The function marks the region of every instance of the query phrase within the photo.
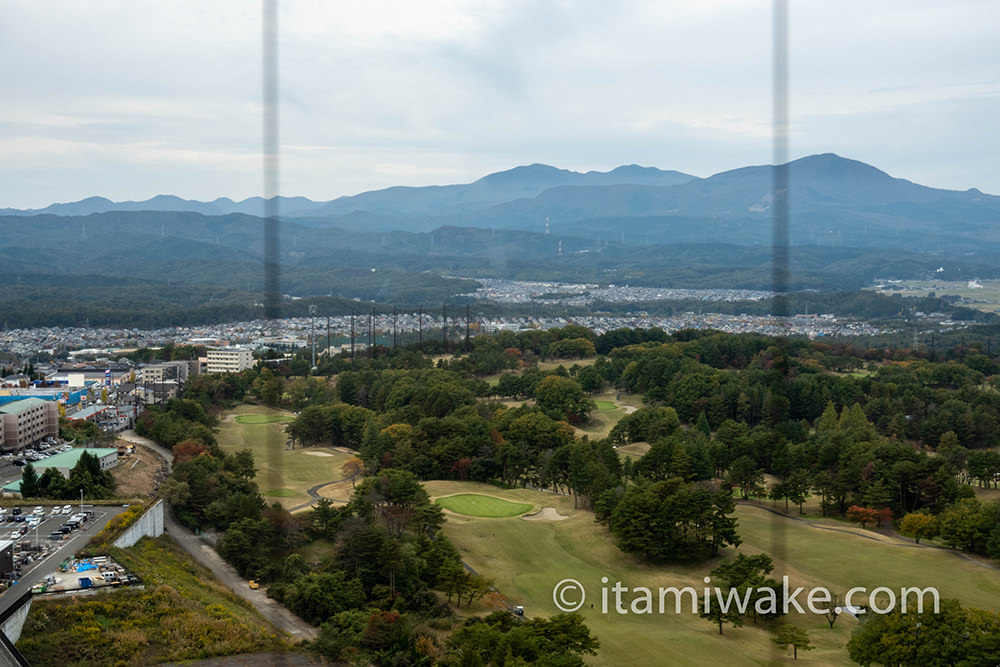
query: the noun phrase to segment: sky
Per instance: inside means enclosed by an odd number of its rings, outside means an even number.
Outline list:
[[[606,171],[622,164],[641,164],[703,176],[748,165],[772,163],[772,2],[761,0],[302,0],[278,2],[280,194],[323,200],[389,186],[463,183],[522,164],[543,163],[577,171]],[[4,0],[0,10],[0,207],[33,208],[95,196],[138,201],[163,193],[207,201],[223,196],[238,200],[263,193],[262,2],[247,0],[45,0]],[[791,0],[789,14],[790,158],[830,152],[874,165],[890,174],[929,186],[1000,194],[1000,16],[994,0],[837,0]]]

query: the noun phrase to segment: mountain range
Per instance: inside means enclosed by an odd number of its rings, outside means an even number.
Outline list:
[[[468,184],[422,187],[394,187],[321,202],[299,197],[279,197],[282,288],[288,293],[383,300],[403,295],[414,300],[468,292],[468,284],[450,283],[440,276],[492,277],[693,287],[768,288],[770,281],[774,166],[751,166],[703,177],[630,164],[605,172],[575,172],[536,163],[492,174]],[[825,153],[789,162],[792,288],[841,289],[862,287],[876,278],[970,279],[1000,277],[1000,198],[977,190],[953,191],[931,188],[896,178],[870,165]],[[163,195],[141,202],[115,202],[99,197],[32,210],[0,209],[0,259],[7,274],[26,284],[41,274],[49,281],[81,275],[127,278],[259,292],[263,283],[263,199],[194,201]]]
[[[418,187],[392,187],[322,202],[299,197],[277,197],[279,217],[304,225],[373,232],[427,232],[443,226],[545,231],[546,221],[551,233],[635,244],[675,242],[769,244],[773,177],[773,166],[744,167],[701,178],[675,171],[629,165],[606,172],[575,172],[535,163],[492,174],[468,184]],[[902,247],[933,252],[989,249],[995,251],[1000,237],[1000,197],[975,190],[954,191],[931,188],[894,177],[868,164],[826,153],[789,162],[791,243],[867,247]],[[0,209],[0,215],[44,215],[75,216],[114,211],[178,211],[213,216],[235,214],[262,216],[264,200],[258,197],[236,202],[224,197],[205,203],[164,194],[145,201],[113,202],[100,196],[34,210]]]

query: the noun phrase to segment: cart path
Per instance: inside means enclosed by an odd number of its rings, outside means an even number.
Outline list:
[[[297,640],[311,640],[316,638],[319,629],[302,620],[276,601],[266,596],[266,588],[254,590],[250,589],[246,580],[241,577],[232,566],[225,562],[211,546],[184,526],[176,519],[172,506],[165,502],[164,525],[171,538],[197,562],[208,568],[218,580],[229,588],[238,596],[248,601],[271,623]],[[125,431],[119,435],[123,440],[147,446],[158,454],[167,462],[168,468],[172,466],[173,457],[170,451],[148,439],[137,435],[132,431]]]

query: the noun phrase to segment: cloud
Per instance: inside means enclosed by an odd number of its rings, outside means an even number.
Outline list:
[[[641,163],[703,175],[771,159],[771,3],[764,0],[661,1],[643,0],[379,0],[360,4],[303,0],[279,3],[282,192],[325,199],[378,187],[467,181],[520,163],[545,162],[573,170],[608,169],[623,163]],[[0,28],[0,58],[15,65],[0,72],[5,104],[0,105],[0,206],[43,206],[55,200],[95,194],[130,200],[167,191],[191,198],[244,197],[260,194],[261,99],[261,18],[258,4],[232,0],[152,2],[51,0],[7,2]],[[996,76],[1000,62],[1000,15],[989,1],[888,0],[877,3],[848,0],[836,3],[809,1],[791,3],[791,71],[792,156],[833,151],[930,185],[1000,192],[1000,177],[991,163],[1000,143],[989,119],[1000,91]]]

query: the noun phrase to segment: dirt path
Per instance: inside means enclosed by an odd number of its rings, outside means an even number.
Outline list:
[[[210,569],[217,578],[237,595],[251,603],[271,623],[297,640],[311,640],[317,636],[318,629],[299,618],[277,602],[267,597],[265,589],[250,590],[247,582],[206,543],[177,521],[171,506],[167,503],[164,515],[164,525],[171,538],[195,560]],[[126,431],[119,435],[124,440],[144,445],[159,454],[168,463],[168,468],[172,466],[173,457],[171,452],[146,438],[137,435],[132,431]]]
[[[198,562],[209,568],[218,579],[240,597],[248,601],[268,620],[274,625],[298,640],[311,640],[317,636],[318,629],[303,621],[277,602],[267,597],[265,589],[251,590],[246,581],[208,545],[178,522],[174,515],[172,508],[168,507],[164,519],[165,527],[169,535]]]

